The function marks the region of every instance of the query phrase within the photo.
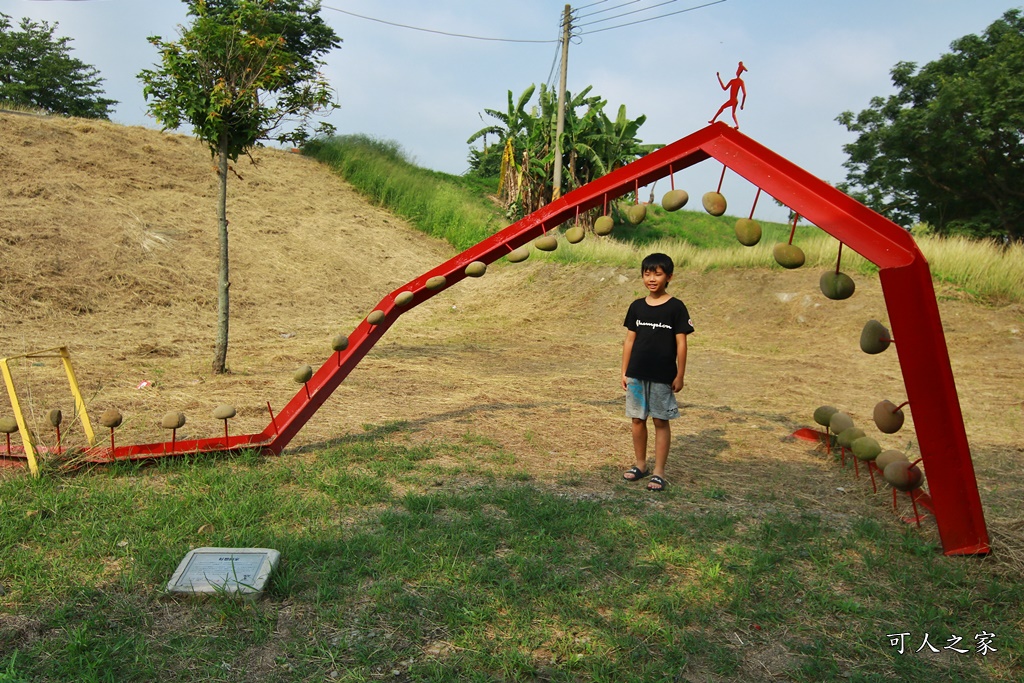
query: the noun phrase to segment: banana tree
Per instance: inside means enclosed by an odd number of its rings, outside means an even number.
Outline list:
[[[487,162],[486,155],[473,150],[469,159],[474,172],[500,173],[501,182],[500,197],[504,202],[509,218],[518,218],[551,202],[558,100],[556,93],[542,84],[539,89],[532,85],[514,101],[512,91],[508,91],[507,111],[483,110],[499,122],[475,132],[468,140],[470,144],[489,135],[496,135],[501,146],[500,170],[493,157]],[[591,93],[591,85],[575,95],[567,92],[564,127],[561,142],[563,168],[568,169],[563,176],[562,192],[570,191],[661,146],[643,144],[636,135],[646,119],[645,115],[630,121],[624,105],[619,108],[616,120],[610,120],[604,112],[607,101]],[[539,102],[527,111],[528,104],[536,91]]]
[[[502,161],[511,151],[514,157],[518,157],[526,145],[534,122],[531,113],[527,111],[527,107],[537,87],[532,84],[520,94],[519,99],[513,100],[513,93],[510,89],[507,94],[507,110],[484,109],[484,113],[498,121],[477,131],[467,139],[467,144],[471,145],[482,138],[483,150],[471,150],[469,160],[471,170],[482,175],[492,175],[497,172]],[[495,136],[498,140],[494,145],[488,146],[488,136]]]

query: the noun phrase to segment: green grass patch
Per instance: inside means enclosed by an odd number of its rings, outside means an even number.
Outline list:
[[[472,433],[457,444],[418,445],[405,438],[406,427],[396,422],[344,438],[320,452],[300,457],[167,460],[154,467],[119,467],[35,480],[18,474],[0,479],[0,587],[0,681],[455,680],[643,681],[716,678],[754,681],[767,675],[787,679],[1014,681],[1024,648],[1018,626],[1024,616],[1024,586],[997,565],[974,558],[946,558],[917,531],[885,515],[845,522],[835,515],[773,503],[744,503],[724,485],[676,486],[656,497],[604,473],[543,486],[497,462],[497,474],[469,476],[463,464],[438,465],[475,459],[479,449],[501,450]],[[189,548],[208,545],[273,547],[283,556],[266,594],[258,600],[170,598],[162,587]],[[918,654],[925,633],[940,650],[958,635],[967,653]],[[994,652],[978,655],[976,633],[992,632]],[[897,633],[907,633],[903,655],[889,641]]]
[[[303,147],[304,153],[330,166],[373,202],[408,220],[417,228],[428,234],[444,239],[460,250],[468,248],[506,226],[487,195],[497,190],[485,181],[426,170],[408,161],[400,147],[395,143],[358,135],[352,135],[312,141]]]

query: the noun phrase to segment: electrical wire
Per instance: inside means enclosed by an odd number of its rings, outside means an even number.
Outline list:
[[[558,42],[558,40],[540,40],[520,39],[498,38],[456,33],[420,27],[388,21],[355,13],[353,12],[326,5],[321,5],[322,9],[327,9],[358,18],[383,24],[418,31],[454,37],[477,40],[497,42],[524,43],[547,43]]]
[[[679,0],[665,0],[665,1],[646,7],[616,15],[583,23],[577,25],[581,27],[603,22],[639,13],[648,11],[652,9],[677,2]]]
[[[616,9],[640,2],[642,0],[629,0],[629,1],[610,7],[585,14],[575,15],[576,18],[583,18],[606,12],[612,11]]]
[[[714,1],[691,7],[685,9],[635,21],[608,27],[578,33],[579,36],[592,34],[621,28],[680,14],[685,13],[719,4],[726,2],[726,0],[714,0]]]
[[[598,1],[576,8],[577,10],[582,9],[586,9],[586,8],[598,5],[608,1],[609,0],[596,0]]]
[[[559,33],[559,37],[557,41],[550,71],[546,82],[547,88],[553,88],[554,76],[556,69],[560,66],[561,48],[561,37],[562,31],[560,26]]]
[[[543,44],[560,43],[561,39],[542,40],[498,38],[456,33],[408,25],[367,16],[327,5],[321,5],[322,8],[358,18],[391,26],[446,36],[476,40],[498,42]],[[727,0],[717,0],[685,9],[631,22],[589,31],[573,32],[573,38],[630,26],[700,9],[725,2]],[[645,11],[677,1],[678,0],[669,0],[655,5],[619,15],[578,25],[572,28],[589,25]],[[609,11],[632,4],[641,0],[630,0],[627,2],[594,12],[577,16],[581,18]],[[573,12],[602,4],[609,0],[598,0],[592,3],[575,8]],[[63,0],[74,2],[92,2],[108,0]],[[33,2],[50,2],[58,0],[26,0]]]

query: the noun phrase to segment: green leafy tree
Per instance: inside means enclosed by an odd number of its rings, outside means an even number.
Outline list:
[[[311,117],[335,109],[332,89],[319,71],[325,54],[341,43],[336,33],[320,18],[320,2],[305,0],[185,0],[192,23],[181,31],[179,41],[167,42],[156,36],[149,39],[159,50],[161,62],[158,68],[139,73],[150,111],[165,129],[175,129],[187,122],[196,136],[207,143],[217,161],[220,186],[218,202],[219,244],[218,320],[213,372],[225,373],[229,325],[229,294],[228,227],[226,204],[229,163],[267,139],[299,146],[311,136]],[[315,132],[326,136],[334,131],[333,127],[322,122]]]
[[[110,112],[117,101],[103,97],[102,82],[97,70],[70,55],[69,38],[54,36],[59,24],[37,23],[25,18],[20,21],[20,30],[13,29],[10,16],[0,13],[0,102],[6,101],[15,105],[40,109],[53,113],[88,118],[109,119]]]
[[[938,234],[962,234],[979,237],[1024,238],[1024,66],[1024,20],[1020,10],[1009,10],[981,35],[969,35],[952,42],[952,51],[918,69],[915,63],[899,62],[890,73],[897,92],[887,98],[873,97],[870,107],[857,114],[847,111],[836,119],[858,138],[846,146],[848,178],[843,187],[863,202],[907,227],[918,221],[927,222]]]

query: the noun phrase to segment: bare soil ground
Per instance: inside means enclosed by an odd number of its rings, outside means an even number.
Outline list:
[[[282,407],[298,388],[290,377],[297,366],[325,362],[333,335],[350,331],[383,295],[453,255],[451,246],[417,232],[387,212],[366,203],[350,186],[313,161],[286,151],[260,150],[255,167],[242,159],[229,183],[232,273],[231,374],[211,374],[216,302],[215,170],[207,148],[189,137],[99,122],[0,115],[0,357],[67,344],[94,419],[109,406],[125,413],[119,443],[166,440],[158,425],[164,412],[180,409],[189,419],[179,438],[217,435],[222,427],[209,414],[219,402],[237,405],[234,433],[258,432],[269,422],[265,404]],[[600,493],[631,463],[629,432],[618,378],[625,307],[640,294],[638,273],[613,267],[494,264],[485,278],[463,282],[403,316],[292,443],[291,456],[368,428],[400,422],[395,438],[480,444],[480,456],[458,464],[465,468],[526,473],[543,486],[571,479],[576,490]],[[789,434],[811,424],[814,407],[829,403],[847,411],[872,434],[871,409],[881,398],[903,401],[902,379],[896,353],[865,356],[856,343],[865,320],[887,318],[877,278],[857,277],[857,294],[845,303],[826,300],[817,289],[818,272],[765,270],[678,272],[670,289],[688,304],[696,327],[668,471],[670,485],[725,489],[746,514],[758,515],[756,500],[798,498],[836,519],[864,513],[889,519],[888,498]],[[1020,305],[987,307],[940,287],[940,309],[996,557],[1021,563],[1023,546],[1024,310]],[[53,440],[45,415],[54,406],[73,412],[67,385],[54,359],[14,361],[15,379],[42,441]],[[904,430],[880,442],[916,454],[912,410]],[[921,532],[934,535],[934,521]]]

